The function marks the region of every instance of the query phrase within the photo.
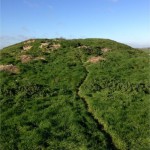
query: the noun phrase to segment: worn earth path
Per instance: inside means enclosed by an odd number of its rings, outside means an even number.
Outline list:
[[[81,62],[83,67],[84,67],[86,73],[82,80],[80,82],[77,88],[76,94],[78,94],[76,95],[82,99],[80,100],[83,100],[85,106],[89,116],[97,125],[97,127],[102,134],[103,132],[104,137],[105,136],[107,144],[108,150],[118,150],[118,149],[115,145],[112,140],[112,138],[109,133],[106,132],[104,128],[103,124],[102,124],[98,121],[99,120],[95,118],[91,112],[89,112],[89,108],[86,100],[83,96],[81,96],[80,92],[80,88],[82,84],[83,84],[86,79],[88,75],[88,72],[81,59],[80,58],[80,62]]]

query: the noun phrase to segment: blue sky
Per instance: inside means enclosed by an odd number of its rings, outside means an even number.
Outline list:
[[[1,4],[1,9],[0,13],[1,17],[1,28],[0,43],[2,47],[22,41],[31,38],[54,38],[58,37],[71,38],[105,38],[128,44],[134,47],[145,47],[150,46],[150,0],[0,0]]]

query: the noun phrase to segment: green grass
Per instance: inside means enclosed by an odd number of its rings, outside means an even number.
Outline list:
[[[78,39],[74,40],[56,39],[38,39],[31,43],[32,47],[29,51],[22,52],[23,42],[6,48],[0,51],[1,65],[13,64],[19,68],[20,72],[16,74],[8,71],[0,71],[0,83],[1,87],[0,102],[1,112],[0,116],[1,120],[1,134],[0,149],[5,150],[83,150],[107,150],[120,149],[125,150],[129,149],[134,150],[149,150],[149,77],[149,55],[142,51],[134,49],[128,46],[111,40],[99,39]],[[20,55],[29,55],[35,58],[41,56],[46,60],[32,60],[26,63],[22,63],[20,59]],[[86,63],[91,56],[100,56],[107,59],[96,63]],[[50,45],[59,43],[61,47],[55,50],[51,50]],[[41,49],[39,47],[43,41],[49,42],[49,46]],[[101,52],[103,48],[108,48],[112,50],[105,53]]]
[[[148,56],[144,52],[132,50],[126,50],[116,50],[109,52],[106,56],[106,61],[101,62],[93,65],[90,64],[86,65],[88,72],[88,76],[83,84],[82,83],[81,90],[82,96],[85,97],[90,109],[93,114],[104,126],[107,131],[111,135],[113,140],[116,144],[118,148],[123,149],[138,149],[140,150],[145,149],[149,149],[149,134],[150,136],[149,127],[149,105],[150,107],[149,98],[149,65],[149,61]]]

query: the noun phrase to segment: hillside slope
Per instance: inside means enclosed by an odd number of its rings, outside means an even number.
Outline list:
[[[114,150],[119,149],[124,150],[131,149],[145,150],[149,149],[149,98],[149,55],[145,52],[134,49],[128,46],[111,40],[101,39],[78,39],[74,40],[56,39],[31,39],[6,48],[0,51],[0,77],[1,93],[0,97],[1,115],[1,136],[0,149],[5,150],[61,150]]]

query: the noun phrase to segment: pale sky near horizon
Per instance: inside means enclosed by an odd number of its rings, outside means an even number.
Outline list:
[[[0,0],[1,31],[0,38],[0,48],[31,38],[57,38],[62,37],[70,39],[75,38],[103,38],[110,39],[130,45],[134,47],[150,47],[150,0]]]

